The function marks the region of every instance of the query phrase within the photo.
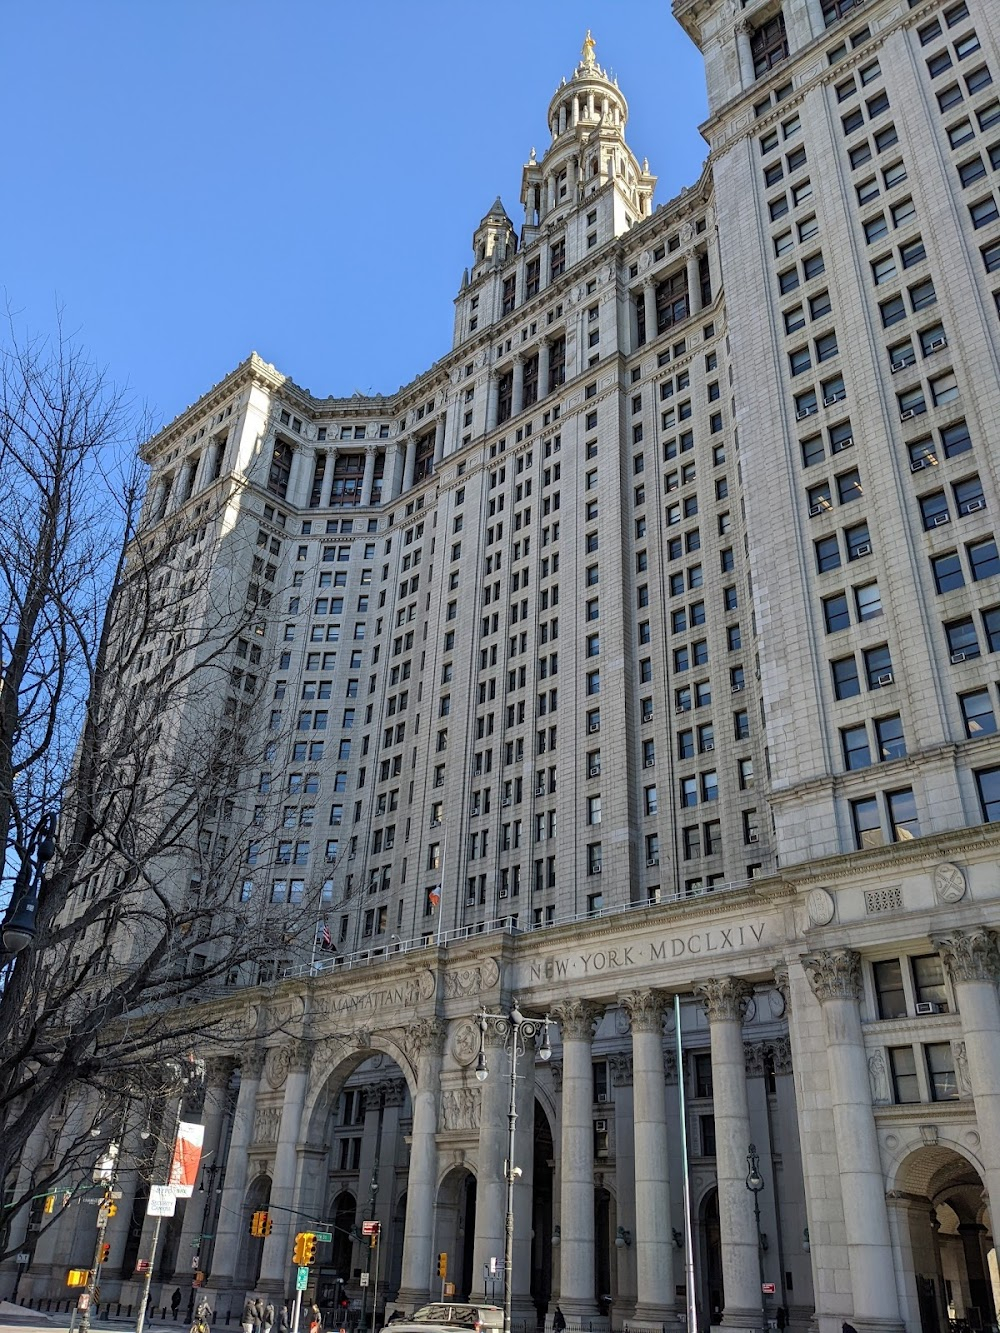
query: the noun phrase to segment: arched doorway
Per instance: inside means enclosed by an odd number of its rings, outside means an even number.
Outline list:
[[[252,1181],[245,1195],[239,1257],[237,1265],[237,1286],[249,1289],[256,1286],[260,1274],[265,1238],[252,1236],[250,1232],[250,1220],[254,1212],[267,1209],[270,1199],[272,1181],[268,1175],[260,1174]]]
[[[447,1172],[439,1185],[436,1220],[434,1251],[448,1255],[448,1279],[456,1284],[455,1299],[464,1300],[481,1297],[482,1291],[482,1276],[477,1284],[473,1267],[476,1221],[476,1178],[467,1168],[455,1168]]]
[[[612,1223],[612,1203],[611,1196],[607,1189],[600,1187],[595,1190],[595,1300],[601,1315],[610,1315],[613,1297],[611,1253],[613,1232]]]
[[[904,1159],[896,1174],[895,1189],[889,1193],[890,1214],[904,1278],[905,1319],[909,1328],[919,1327],[922,1333],[966,1333],[994,1325],[997,1319],[996,1266],[991,1218],[984,1197],[984,1184],[976,1167],[956,1149],[941,1143],[923,1145]]]
[[[714,1186],[703,1198],[699,1212],[699,1234],[700,1262],[695,1268],[701,1273],[699,1300],[699,1314],[704,1329],[721,1323],[725,1302],[723,1279],[718,1191]]]
[[[552,1240],[554,1225],[553,1205],[554,1147],[551,1124],[541,1103],[536,1099],[534,1107],[534,1141],[532,1219],[532,1239],[530,1293],[540,1319],[544,1316],[551,1298],[552,1282]]]

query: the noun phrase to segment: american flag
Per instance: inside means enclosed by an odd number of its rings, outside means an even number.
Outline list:
[[[331,933],[327,924],[324,922],[322,925],[320,935],[320,946],[323,951],[333,951],[334,949]]]

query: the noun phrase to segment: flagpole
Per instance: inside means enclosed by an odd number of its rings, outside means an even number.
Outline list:
[[[444,891],[444,877],[447,860],[448,830],[447,819],[444,823],[442,846],[442,853],[439,882],[439,895],[438,912],[439,916],[437,940],[438,948],[443,944],[443,913]]]

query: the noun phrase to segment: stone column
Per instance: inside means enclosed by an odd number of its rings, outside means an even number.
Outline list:
[[[13,1198],[31,1195],[34,1172],[41,1161],[46,1142],[51,1116],[43,1116],[36,1124],[29,1135],[19,1162]],[[21,1249],[24,1243],[30,1218],[30,1203],[26,1203],[11,1219],[8,1245],[11,1250]],[[6,1261],[4,1268],[10,1267],[10,1261]]]
[[[523,408],[523,398],[524,356],[520,353],[516,353],[513,358],[512,391],[512,417],[519,415]]]
[[[499,374],[495,368],[491,368],[488,373],[487,382],[486,429],[487,434],[497,426],[499,385]]]
[[[695,987],[703,1001],[711,1029],[711,1053],[723,1278],[725,1297],[724,1322],[727,1327],[759,1328],[761,1317],[760,1267],[752,1193],[746,1187],[748,1149],[751,1139],[742,1024],[751,989],[745,980],[724,976]]]
[[[432,1247],[437,1191],[438,1154],[436,1138],[441,1069],[447,1027],[439,1019],[421,1019],[406,1028],[407,1046],[416,1062],[416,1090],[413,1098],[410,1161],[407,1189],[404,1242],[398,1302],[413,1307],[424,1303],[429,1299],[432,1286]]]
[[[490,1076],[478,1087],[480,1099],[479,1141],[477,1163],[476,1230],[473,1257],[473,1285],[475,1289],[477,1275],[483,1271],[483,1264],[495,1256],[503,1263],[505,1227],[506,1186],[504,1172],[507,1136],[507,1118],[510,1083],[509,1059],[503,1033],[489,1027],[484,1040]]]
[[[226,1162],[226,1172],[212,1261],[212,1271],[208,1286],[214,1292],[229,1292],[232,1288],[242,1231],[245,1222],[244,1203],[247,1180],[247,1152],[252,1136],[256,1102],[265,1054],[263,1050],[251,1050],[242,1056],[239,1088]]]
[[[435,422],[434,467],[437,471],[444,457],[446,433],[446,413],[442,412]]]
[[[550,355],[551,341],[547,337],[541,340],[538,347],[538,395],[539,401],[549,394]]]
[[[595,1246],[592,1039],[595,1023],[603,1014],[601,1007],[583,1000],[568,1000],[554,1007],[553,1016],[559,1026],[563,1047],[560,1172],[561,1180],[560,1214],[561,1240],[559,1251],[560,1280],[559,1288],[562,1311],[582,1319],[595,1316]]]
[[[202,1115],[204,1130],[202,1161],[203,1179],[208,1180],[203,1169],[213,1163],[221,1170],[222,1164],[219,1160],[219,1151],[226,1108],[228,1084],[234,1068],[233,1059],[225,1057],[206,1060],[205,1093]],[[214,1186],[211,1195],[206,1184],[205,1193],[201,1193],[196,1182],[194,1194],[186,1201],[178,1246],[175,1272],[179,1285],[189,1282],[194,1270],[191,1261],[195,1255],[201,1255],[202,1222],[204,1218],[207,1226],[213,1204]],[[217,1173],[216,1180],[221,1183],[221,1174]]]
[[[305,450],[300,446],[292,449],[289,471],[289,476],[285,498],[287,503],[306,508],[307,494],[307,458]]]
[[[741,19],[735,26],[735,36],[742,84],[744,89],[749,88],[754,83],[755,79],[750,39],[750,22],[746,19]]]
[[[365,460],[360,499],[361,506],[366,506],[370,504],[371,500],[376,460],[377,448],[374,444],[366,445],[365,454]]]
[[[645,321],[645,344],[651,343],[657,337],[656,292],[656,284],[654,279],[648,277],[643,284],[643,294]]]
[[[696,252],[692,251],[686,257],[686,270],[689,305],[689,312],[692,316],[698,314],[702,310],[699,257]]]
[[[411,436],[405,443],[405,458],[403,472],[402,491],[405,492],[412,488],[414,481],[416,442],[415,437]]]
[[[1000,974],[1000,956],[996,932],[982,927],[954,931],[933,940],[934,946],[940,953],[953,985],[962,1025],[968,1078],[974,1099],[984,1181],[990,1200],[1000,1200],[1000,1000],[996,989]]]
[[[882,1173],[859,1006],[861,983],[859,954],[842,947],[801,960],[813,990],[822,1005],[825,1022],[832,1105],[854,1310],[851,1322],[860,1333],[870,1330],[902,1329]]]
[[[656,992],[648,990],[624,995],[619,999],[629,1016],[632,1031],[635,1176],[635,1228],[633,1236],[637,1278],[636,1320],[643,1323],[663,1323],[674,1311],[671,1217],[663,1031],[665,998]]]
[[[284,1297],[290,1262],[292,1226],[298,1158],[297,1150],[311,1054],[310,1048],[302,1041],[294,1040],[289,1043],[289,1056],[278,1137],[275,1149],[269,1210],[272,1228],[264,1243],[258,1289],[280,1299]]]
[[[721,278],[721,267],[718,231],[713,214],[708,221],[709,237],[706,247],[706,253],[708,261],[710,294],[713,302],[717,299],[719,293]]]

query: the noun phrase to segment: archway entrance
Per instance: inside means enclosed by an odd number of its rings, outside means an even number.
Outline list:
[[[889,1196],[905,1282],[907,1327],[919,1327],[923,1333],[971,1333],[997,1323],[996,1259],[988,1203],[984,1201],[984,1184],[977,1170],[963,1155],[939,1142],[921,1147],[904,1160],[897,1173],[896,1188]]]
[[[456,1168],[449,1171],[442,1180],[439,1188],[436,1215],[435,1252],[447,1254],[448,1280],[455,1284],[455,1300],[481,1299],[483,1277],[474,1273],[473,1267],[476,1221],[476,1177],[465,1168]]]
[[[723,1279],[718,1191],[714,1187],[702,1200],[699,1219],[700,1262],[695,1267],[700,1274],[699,1313],[704,1328],[721,1323],[725,1302]]]
[[[539,1317],[544,1316],[550,1302],[552,1285],[552,1240],[554,1224],[553,1207],[554,1147],[550,1122],[540,1102],[536,1099],[534,1107],[534,1156],[533,1160],[532,1239],[530,1293]]]
[[[264,1247],[264,1238],[252,1236],[250,1232],[250,1220],[254,1212],[267,1209],[271,1193],[271,1177],[261,1174],[252,1181],[246,1193],[243,1212],[245,1221],[241,1228],[241,1237],[239,1257],[237,1265],[237,1286],[250,1289],[256,1286],[260,1274]]]

